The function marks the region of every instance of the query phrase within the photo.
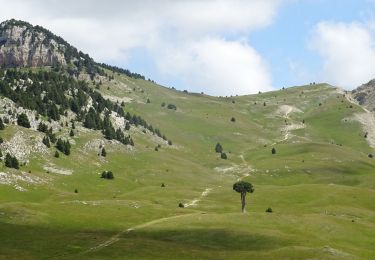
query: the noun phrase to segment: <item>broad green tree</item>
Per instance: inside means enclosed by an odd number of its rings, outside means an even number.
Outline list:
[[[251,183],[243,181],[237,181],[233,186],[233,190],[241,194],[241,200],[242,208],[242,212],[245,212],[245,207],[246,201],[245,201],[247,192],[248,193],[253,193],[254,191],[253,185]]]

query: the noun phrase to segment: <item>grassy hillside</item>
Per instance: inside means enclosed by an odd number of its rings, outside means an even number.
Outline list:
[[[325,84],[289,88],[284,90],[254,95],[233,97],[211,97],[206,95],[185,93],[156,85],[151,82],[115,74],[114,80],[103,82],[99,90],[106,98],[125,103],[125,110],[140,116],[162,131],[173,143],[172,147],[163,140],[132,126],[131,134],[136,144],[134,148],[104,140],[100,131],[88,130],[78,125],[70,156],[53,157],[55,148],[50,148],[47,153],[32,153],[27,164],[18,171],[3,167],[0,171],[8,176],[1,175],[0,186],[0,259],[41,258],[206,258],[307,259],[375,258],[375,226],[375,190],[374,160],[367,156],[374,151],[368,144],[361,125],[352,117],[357,113],[364,113],[361,107],[349,102],[341,91]],[[255,192],[247,197],[247,214],[240,213],[240,196],[232,190],[233,183],[241,178],[254,184]],[[21,130],[28,139],[37,138],[41,133],[9,124],[0,134],[8,142]],[[219,141],[228,157],[225,161],[213,150]],[[102,170],[112,170],[115,176],[114,180],[100,179]],[[99,144],[104,144],[107,151],[107,157],[98,156]],[[178,109],[167,109],[168,104],[174,104]],[[265,213],[267,207],[273,208],[273,213]],[[65,129],[57,135],[67,135]],[[183,203],[186,208],[179,208],[178,203]],[[276,154],[270,154],[274,146]]]

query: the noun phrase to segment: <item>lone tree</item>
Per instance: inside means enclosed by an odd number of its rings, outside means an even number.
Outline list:
[[[242,212],[245,212],[245,203],[246,193],[253,193],[254,191],[253,185],[250,183],[243,181],[237,181],[233,186],[233,190],[241,194],[241,200],[242,208]]]
[[[276,154],[276,149],[274,148],[272,148],[271,152],[272,154]]]

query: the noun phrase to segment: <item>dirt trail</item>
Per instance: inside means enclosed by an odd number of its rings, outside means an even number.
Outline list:
[[[202,195],[198,198],[194,199],[188,203],[187,203],[183,206],[187,207],[196,206],[204,197],[208,196],[208,194],[214,189],[212,188],[207,188],[200,194]]]

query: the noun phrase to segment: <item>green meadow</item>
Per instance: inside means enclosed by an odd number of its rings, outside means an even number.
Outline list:
[[[25,190],[16,189],[14,184],[0,184],[0,259],[192,259],[375,259],[375,161],[367,156],[373,151],[364,135],[363,127],[354,118],[354,114],[366,112],[358,105],[350,103],[343,92],[326,84],[293,87],[278,91],[245,96],[213,97],[203,94],[187,93],[163,87],[148,81],[133,79],[115,73],[115,79],[100,86],[99,90],[104,96],[125,103],[125,110],[141,116],[161,130],[174,145],[168,144],[132,126],[130,133],[136,145],[132,150],[122,145],[105,141],[99,131],[86,130],[78,125],[71,154],[54,158],[55,147],[49,148],[48,153],[30,153],[29,162],[18,171],[1,166],[1,171],[15,176],[28,176],[36,181],[18,180],[17,184]],[[253,183],[256,192],[247,195],[246,213],[241,213],[240,195],[231,189],[234,183],[239,179]],[[42,136],[39,132],[9,124],[0,134],[4,140],[9,140],[20,130],[30,139]],[[103,140],[108,156],[98,156],[99,148],[87,149],[91,140]],[[223,161],[214,149],[218,141],[229,159]],[[100,172],[110,169],[116,177],[112,180],[101,179]],[[72,174],[60,174],[52,169],[64,170]],[[178,109],[168,109],[167,104],[174,104]],[[68,135],[68,130],[63,130],[56,135]],[[276,148],[276,154],[271,154],[271,148]],[[273,213],[265,212],[271,206]]]

